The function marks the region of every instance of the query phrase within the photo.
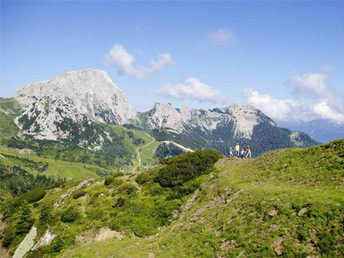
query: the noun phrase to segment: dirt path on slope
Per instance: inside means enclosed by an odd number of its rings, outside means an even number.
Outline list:
[[[195,151],[191,149],[183,146],[175,142],[171,141],[163,141],[163,142],[168,144],[172,144],[187,152],[193,152]]]
[[[148,137],[152,139],[152,141],[148,143],[143,146],[139,147],[136,148],[136,152],[138,156],[138,165],[134,167],[132,172],[136,172],[137,168],[141,165],[141,154],[139,150],[140,149],[146,148],[148,146],[155,142],[156,140],[152,137],[146,133],[145,133]]]

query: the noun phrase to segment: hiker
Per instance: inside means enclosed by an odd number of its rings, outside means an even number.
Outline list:
[[[251,158],[251,150],[250,146],[247,146],[247,148],[245,158]]]
[[[241,156],[242,159],[244,156],[244,152],[245,154],[244,149],[242,149],[240,155],[241,153],[240,157]]]
[[[236,144],[234,151],[235,149],[235,154],[238,158],[240,154],[240,147],[238,142],[237,145]]]
[[[233,157],[233,152],[232,147],[230,147],[229,152],[229,157]]]

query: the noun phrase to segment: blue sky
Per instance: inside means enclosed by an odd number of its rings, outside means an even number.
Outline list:
[[[340,1],[201,1],[171,1],[167,2],[153,1],[126,2],[122,1],[47,1],[1,1],[1,97],[12,97],[17,87],[53,77],[65,71],[92,68],[104,70],[121,89],[134,108],[139,111],[146,111],[152,107],[154,102],[171,103],[176,107],[186,104],[191,108],[204,108],[223,107],[233,103],[254,105],[277,121],[304,121],[317,118],[327,118],[344,124],[344,6],[344,2]]]

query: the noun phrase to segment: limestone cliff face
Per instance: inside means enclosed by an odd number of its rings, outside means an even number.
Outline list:
[[[29,85],[18,88],[14,96],[21,104],[31,105],[38,100],[43,98],[52,97],[61,100],[64,104],[73,106],[76,111],[80,114],[86,115],[89,119],[112,124],[124,124],[130,119],[135,119],[137,114],[125,98],[121,90],[115,85],[104,71],[88,69],[86,70],[66,72],[48,80],[32,83]]]
[[[60,126],[66,123],[67,120],[78,124],[94,121],[104,122],[110,124],[123,124],[137,117],[137,114],[125,98],[122,92],[111,80],[105,72],[98,70],[87,70],[66,72],[51,79],[34,83],[18,88],[14,97],[20,103],[26,107],[26,110],[22,116],[17,118],[17,123],[21,128],[23,133],[29,134],[39,139],[48,139],[55,140],[59,137],[66,138],[70,133],[66,130],[64,131],[65,126]]]
[[[197,129],[206,132],[210,132],[220,127],[226,127],[229,123],[233,123],[234,127],[234,137],[251,139],[254,127],[264,120],[265,116],[262,118],[257,109],[251,106],[242,106],[235,104],[233,104],[228,107],[219,109],[219,108],[210,110],[194,109],[189,111],[185,105],[179,110],[175,109],[171,104],[162,104],[156,103],[150,111],[146,113],[146,125],[151,129],[163,129],[173,131],[182,134],[187,134],[189,130]],[[272,126],[276,126],[277,125],[271,120],[269,121]]]
[[[233,104],[225,108],[217,108],[210,110],[194,109],[190,111],[185,104],[178,110],[170,104],[155,103],[151,110],[139,115],[125,98],[121,90],[115,85],[104,71],[88,69],[86,70],[66,72],[48,80],[37,82],[18,88],[14,97],[25,107],[25,112],[16,120],[23,133],[32,135],[36,138],[55,140],[59,137],[68,138],[71,123],[78,123],[82,131],[83,125],[96,121],[112,124],[118,124],[133,123],[147,129],[161,129],[185,135],[192,134],[192,130],[207,134],[219,128],[230,128],[233,132],[234,137],[251,139],[255,126],[268,119],[271,126],[277,126],[274,122],[252,106],[242,106]]]

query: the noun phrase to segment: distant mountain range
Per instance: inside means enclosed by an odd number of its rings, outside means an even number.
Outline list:
[[[319,119],[306,122],[292,123],[288,123],[284,122],[278,123],[280,126],[288,128],[292,130],[304,132],[317,141],[322,143],[326,143],[337,139],[344,138],[344,125],[341,125],[330,120],[324,119]]]
[[[2,106],[0,111],[14,114],[17,131],[13,129],[11,133],[18,132],[18,136],[22,139],[60,141],[69,141],[92,152],[109,145],[117,143],[103,124],[124,126],[125,128],[137,130],[146,130],[158,141],[172,141],[187,148],[196,149],[202,149],[213,148],[223,153],[227,154],[229,146],[233,147],[238,143],[245,149],[248,145],[252,145],[253,155],[257,156],[264,152],[278,148],[305,147],[319,144],[314,140],[304,133],[278,127],[275,122],[259,110],[251,106],[241,106],[234,103],[228,107],[209,110],[195,109],[190,110],[185,105],[178,109],[169,104],[155,103],[152,109],[146,112],[136,112],[125,98],[120,88],[115,85],[104,71],[90,69],[86,70],[66,72],[54,78],[19,87],[14,96],[14,102],[18,102],[22,110],[18,111],[18,104],[12,103],[16,108],[14,113],[7,104],[6,109]]]

